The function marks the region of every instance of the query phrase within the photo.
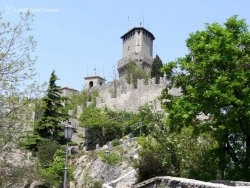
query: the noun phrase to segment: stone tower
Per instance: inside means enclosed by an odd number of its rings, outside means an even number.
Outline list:
[[[99,76],[95,75],[96,76],[89,76],[84,78],[85,80],[85,88],[89,89],[96,86],[101,85],[103,85],[105,82],[106,81],[105,78],[103,78]]]
[[[153,41],[155,38],[153,34],[149,31],[142,27],[135,27],[129,31],[122,36],[120,37],[123,41],[122,50],[122,57],[123,58],[118,61],[118,67],[117,67],[119,74],[119,79],[122,80],[126,78],[127,69],[127,65],[131,60],[135,62],[139,66],[140,66],[144,69],[149,70],[150,72],[153,61]]]

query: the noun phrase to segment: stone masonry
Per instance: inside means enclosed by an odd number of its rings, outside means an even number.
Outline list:
[[[137,88],[133,88],[132,84],[124,84],[118,83],[116,89],[116,93],[115,91],[114,82],[111,82],[91,88],[92,89],[97,89],[99,92],[99,96],[97,100],[97,107],[108,107],[114,110],[121,110],[132,111],[133,112],[137,111],[140,106],[147,104],[153,101],[156,110],[161,110],[160,104],[159,100],[157,100],[160,95],[162,90],[167,87],[168,83],[168,81],[164,78],[160,78],[160,82],[157,85],[154,78],[150,79],[147,84],[142,80],[138,80],[138,86]],[[180,95],[180,90],[178,89],[172,89],[170,92],[176,95]]]

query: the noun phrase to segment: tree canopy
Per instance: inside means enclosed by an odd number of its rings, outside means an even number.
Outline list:
[[[127,65],[127,73],[126,80],[128,84],[132,84],[134,88],[137,88],[138,80],[139,79],[145,79],[143,80],[147,81],[150,75],[146,69],[144,69],[140,66],[138,65],[136,61],[132,61],[132,59]]]
[[[34,67],[35,59],[36,59],[33,54],[36,44],[32,35],[31,34],[31,30],[32,16],[31,13],[21,14],[18,23],[13,24],[9,22],[5,22],[0,15],[0,40],[1,38],[0,47],[0,105],[1,109],[4,105],[5,110],[1,110],[0,114],[1,118],[6,117],[13,112],[28,103],[31,98],[36,96],[38,88],[37,87],[34,80],[34,76],[36,75]]]
[[[59,94],[61,94],[60,87],[55,84],[58,79],[54,71],[53,71],[50,78],[46,96],[42,99],[42,112],[41,117],[36,121],[34,131],[42,138],[51,139],[56,141],[60,143],[64,143],[65,142],[63,129],[64,129],[63,121],[67,120],[69,117],[65,107],[66,99]]]
[[[117,112],[113,111],[112,110],[107,108],[101,109],[96,107],[94,103],[85,108],[79,120],[80,120],[80,126],[85,127],[85,139],[87,150],[95,148],[96,144],[99,144],[99,146],[103,146],[106,143],[114,139],[119,139],[123,136],[129,132],[129,128],[131,119],[133,114],[128,112],[121,111]]]
[[[211,132],[218,145],[215,151],[218,155],[213,155],[215,161],[219,161],[218,164],[220,172],[220,178],[225,178],[230,177],[236,179],[250,180],[250,107],[250,34],[245,20],[240,19],[236,16],[232,16],[222,25],[217,23],[207,24],[205,30],[192,33],[186,41],[189,52],[185,57],[179,58],[176,62],[171,62],[164,66],[164,71],[171,82],[170,88],[175,87],[181,88],[182,92],[182,96],[174,96],[168,93],[168,88],[162,93],[163,104],[169,114],[167,119],[167,123],[171,128],[171,130],[180,130],[184,127],[193,126],[196,134],[204,132]]]
[[[156,83],[159,83],[159,78],[164,76],[164,72],[161,71],[161,69],[163,66],[163,65],[162,61],[158,55],[157,54],[152,64],[151,74],[151,78],[156,78]]]

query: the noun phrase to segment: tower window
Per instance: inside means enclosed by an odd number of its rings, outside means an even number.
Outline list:
[[[93,86],[93,81],[90,81],[89,84],[89,88],[92,88]]]

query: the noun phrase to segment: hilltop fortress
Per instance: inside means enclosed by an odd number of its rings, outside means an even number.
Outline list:
[[[135,27],[129,31],[121,36],[122,42],[122,58],[118,61],[117,65],[117,69],[119,74],[119,79],[116,79],[110,82],[105,83],[106,80],[100,76],[97,75],[85,77],[85,84],[84,89],[90,93],[94,90],[98,90],[99,95],[97,99],[97,107],[108,107],[115,110],[137,111],[139,107],[148,103],[153,102],[155,106],[158,111],[160,108],[160,102],[156,99],[160,96],[162,89],[166,88],[169,82],[164,78],[160,78],[159,82],[157,83],[155,78],[149,79],[147,81],[143,80],[138,80],[137,88],[134,88],[132,84],[127,84],[126,79],[128,71],[128,63],[132,61],[136,63],[136,65],[141,67],[146,72],[150,73],[153,61],[153,41],[155,38],[153,34],[149,31],[143,27]],[[180,90],[175,89],[170,92],[178,94]]]

